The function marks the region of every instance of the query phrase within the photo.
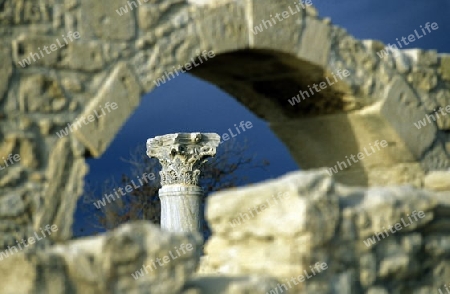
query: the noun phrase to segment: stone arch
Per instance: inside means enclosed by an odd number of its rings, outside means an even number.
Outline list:
[[[1,184],[7,199],[15,199],[17,206],[9,214],[30,214],[21,227],[21,234],[29,233],[43,225],[55,223],[61,228],[51,241],[70,239],[71,216],[77,196],[81,194],[86,156],[99,156],[107,147],[122,124],[138,105],[141,95],[155,87],[153,81],[165,73],[197,56],[199,51],[214,51],[217,56],[194,70],[193,74],[214,83],[233,95],[258,115],[265,118],[301,166],[307,169],[332,165],[377,140],[387,139],[389,146],[380,157],[371,157],[346,171],[340,172],[335,176],[347,184],[364,185],[410,182],[420,186],[422,172],[432,169],[441,169],[450,165],[435,123],[418,135],[412,124],[425,116],[422,97],[392,60],[380,60],[375,53],[384,46],[376,42],[360,42],[326,20],[318,18],[314,9],[309,7],[277,24],[275,31],[270,28],[256,35],[252,34],[252,28],[273,13],[285,11],[292,1],[247,0],[243,1],[211,1],[206,5],[191,4],[180,0],[140,1],[139,7],[120,16],[113,11],[123,6],[122,0],[100,1],[81,0],[60,2],[52,8],[44,3],[40,8],[41,18],[29,20],[11,19],[21,24],[39,23],[35,33],[6,31],[0,59],[14,61],[2,65],[0,88],[0,100],[8,125],[2,126],[2,137],[8,142],[3,148],[26,154],[20,166],[9,169]],[[293,106],[286,101],[312,83],[318,82],[340,69],[348,69],[350,77],[323,92],[310,102]],[[17,63],[40,46],[53,43],[65,31],[80,31],[80,39],[24,68]],[[107,102],[118,102],[118,110],[59,139],[55,133],[77,119],[85,118]],[[434,66],[433,56],[424,58],[417,54],[416,62],[425,66]],[[251,75],[263,68],[266,72],[255,80]],[[406,169],[412,170],[404,177],[398,177]],[[12,9],[28,9],[24,6]]]

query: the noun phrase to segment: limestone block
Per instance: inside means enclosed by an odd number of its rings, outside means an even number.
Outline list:
[[[81,38],[88,40],[97,38],[109,41],[125,41],[133,39],[135,36],[135,11],[131,10],[127,2],[120,0],[113,0],[106,2],[100,1],[80,0],[81,12],[79,21]],[[116,11],[122,9],[126,8],[127,13],[120,14]],[[140,9],[133,6],[133,9]],[[134,1],[138,5],[138,1]]]
[[[403,227],[401,233],[410,232],[431,222],[434,218],[433,210],[437,207],[437,199],[430,199],[428,194],[422,191],[414,189],[410,187],[395,187],[383,188],[372,188],[367,191],[363,199],[353,208],[366,213],[366,219],[357,226],[359,238],[367,238],[377,232],[382,232],[384,226],[389,225],[393,226],[397,223],[401,223]],[[424,212],[425,217],[415,219],[411,222],[408,217],[414,210]]]
[[[375,40],[361,40],[362,44],[369,50],[375,53],[376,52],[383,50],[385,47],[385,43],[384,45],[381,41]]]
[[[9,83],[12,73],[12,63],[7,61],[11,60],[11,51],[9,47],[10,46],[6,46],[5,42],[1,41],[0,44],[0,60],[2,60],[1,64],[0,65],[0,103],[1,103],[5,94],[8,89]]]
[[[437,170],[444,170],[449,168],[450,164],[450,159],[446,152],[444,148],[446,147],[438,141],[430,148],[427,153],[425,153],[421,161],[422,166],[424,170],[428,171]]]
[[[438,55],[436,50],[431,50],[411,49],[401,50],[406,54],[414,61],[414,65],[417,67],[429,67],[437,64],[438,60]]]
[[[12,153],[16,145],[17,139],[15,136],[11,138],[11,137],[4,138],[0,143],[0,154],[2,157],[9,154],[13,154]]]
[[[17,219],[11,220],[7,218],[4,218],[0,223],[0,232],[3,232],[1,233],[6,234],[10,232],[16,232],[21,230],[23,225],[23,223],[17,222]],[[19,198],[21,197],[19,193],[14,193],[14,196]],[[6,246],[2,247],[3,246],[0,246],[1,250],[7,249],[6,248]],[[23,203],[22,203],[18,205],[23,205]],[[10,243],[10,245],[13,245],[13,243]]]
[[[208,254],[208,264],[210,268],[222,273],[237,274],[248,273],[269,274],[276,277],[288,277],[300,273],[310,265],[322,260],[326,254],[311,254],[310,249],[315,246],[319,247],[328,242],[335,232],[339,216],[337,203],[334,198],[327,197],[333,192],[333,187],[329,177],[322,173],[316,171],[315,176],[311,174],[303,174],[300,181],[296,180],[299,175],[289,175],[277,182],[269,181],[264,185],[249,187],[240,191],[234,190],[219,192],[209,200],[207,208],[207,217],[213,232],[213,237],[207,244],[205,250]]]
[[[355,185],[368,185],[367,174],[371,169],[382,167],[391,167],[399,163],[412,162],[416,160],[410,149],[418,147],[408,145],[390,122],[399,119],[397,114],[389,113],[385,114],[378,104],[362,110],[347,114],[340,114],[292,120],[288,122],[278,123],[272,123],[270,126],[281,140],[290,148],[292,156],[302,168],[335,167],[338,161],[345,163],[346,167],[339,169],[337,173],[339,178],[341,173],[352,172],[354,177],[359,177],[360,181],[354,181]],[[416,141],[417,134],[413,134],[415,128],[411,121],[411,128],[404,128],[403,124],[398,126],[402,130],[409,132],[415,138],[408,138],[409,141]],[[370,149],[378,141],[387,141],[387,147]],[[424,131],[427,140],[434,140],[434,133],[432,129]],[[351,161],[349,157],[354,156],[361,152],[364,157],[360,160]],[[295,132],[297,136],[292,136],[290,132]],[[422,145],[431,142],[421,141]],[[348,164],[347,157],[352,164]],[[411,108],[411,112],[417,111]],[[323,144],[325,138],[327,143]],[[410,119],[401,117],[405,120]]]
[[[62,293],[148,293],[149,289],[155,294],[179,293],[185,283],[194,273],[200,256],[202,239],[199,234],[181,234],[175,235],[162,231],[155,226],[146,222],[137,222],[120,227],[102,236],[86,238],[72,241],[63,245],[57,245],[43,250],[15,253],[0,262],[0,272],[5,279],[0,279],[0,294],[25,293],[23,294],[46,293],[54,294]],[[240,283],[236,280],[234,284],[243,286],[247,289],[256,283]],[[140,275],[135,271],[141,271]]]
[[[408,184],[418,188],[421,188],[423,184],[424,171],[420,163],[399,163],[384,167],[371,167],[367,169],[362,168],[356,169],[352,169],[348,171],[343,170],[333,175],[336,181],[342,184],[350,186],[368,186],[372,187],[379,186],[394,186],[402,184]]]
[[[376,281],[377,275],[377,262],[375,254],[371,253],[366,253],[361,255],[359,259],[359,266],[360,270],[359,275],[359,280],[362,286],[367,287],[371,285]]]
[[[114,137],[116,133],[138,105],[140,100],[141,89],[134,75],[125,63],[119,63],[112,72],[94,99],[92,99],[83,112],[77,119],[80,126],[75,128],[74,134],[87,148],[94,157],[98,157],[102,154]],[[94,116],[94,122],[89,121],[89,116]],[[112,103],[116,103],[116,107],[111,107]],[[106,108],[108,103],[110,106]]]
[[[438,82],[438,78],[436,72],[432,69],[420,69],[420,70],[413,72],[408,75],[408,82],[410,83],[419,89],[429,91],[433,90],[436,86]]]
[[[318,221],[322,217],[329,222],[333,222],[333,213],[321,211],[320,206],[316,206],[310,211],[317,211],[314,215],[308,216],[308,209],[300,209],[294,204],[284,208],[284,216],[278,215],[276,209],[266,209],[252,217],[241,218],[241,224],[233,223],[232,229],[226,229],[222,218],[247,207],[247,203],[255,203],[251,198],[252,192],[264,200],[264,194],[272,192],[276,187],[276,182],[270,181],[244,189],[219,192],[208,200],[208,219],[214,234],[205,247],[209,257],[206,262],[210,271],[235,274],[266,273],[283,280],[298,273],[302,273],[308,263],[313,264],[318,260],[333,260],[333,265],[327,271],[304,284],[306,291],[322,286],[318,293],[328,293],[324,289],[335,289],[336,293],[357,293],[358,282],[366,290],[382,282],[386,285],[393,285],[421,275],[424,269],[422,261],[424,245],[431,256],[442,256],[447,251],[436,248],[442,245],[445,249],[447,239],[425,239],[420,232],[434,232],[439,235],[446,231],[445,223],[440,221],[440,228],[436,226],[437,220],[446,220],[450,215],[442,213],[438,206],[445,205],[437,195],[406,186],[399,187],[349,188],[325,181],[323,175],[317,171],[312,172],[301,172],[286,176],[277,181],[287,188],[293,187],[300,198],[304,197],[312,201],[331,194],[331,198],[338,199],[340,210],[340,221],[336,224],[333,237],[324,243],[319,243],[312,237],[305,238],[302,243],[298,237],[305,236],[304,230],[322,236],[327,230],[325,223],[320,223],[320,228],[309,225],[305,228],[298,228],[299,232],[295,236],[283,235],[281,229],[272,229],[277,233],[271,237],[250,232],[247,228],[253,225],[254,231],[258,232],[260,226],[269,226],[261,223],[264,213],[271,216],[273,222],[278,226],[289,227],[302,225],[291,221],[289,217],[291,210],[297,212],[297,219],[303,215]],[[389,228],[396,226],[397,231],[380,239],[369,247],[364,241]],[[435,278],[435,283],[439,283],[445,275],[439,273]],[[274,246],[279,248],[278,254],[270,254]],[[355,234],[347,234],[348,229],[355,230]],[[344,273],[339,267],[346,264]],[[295,198],[287,200],[292,203]],[[230,200],[225,200],[225,194]],[[303,189],[308,192],[303,194]]]
[[[403,184],[408,184],[421,189],[423,183],[424,173],[423,169],[419,163],[401,163],[388,167],[383,167],[370,169],[368,172],[368,176],[369,186],[391,186]]]
[[[191,234],[181,235],[173,235],[145,222],[141,222],[140,226],[135,225],[123,226],[114,233],[107,236],[103,250],[104,254],[101,266],[106,289],[109,292],[128,292],[129,290],[141,288],[145,286],[151,288],[156,293],[176,293],[183,285],[186,280],[194,273],[199,261],[201,246],[201,236]],[[158,258],[164,259],[163,265],[156,264],[156,268],[151,264]],[[130,275],[139,270],[144,274],[137,279]],[[190,245],[191,250],[187,250],[181,251],[182,244]],[[124,247],[128,248],[126,252],[121,251]],[[148,270],[141,270],[147,265]],[[170,256],[169,261],[164,256]],[[153,245],[157,239],[157,244]]]
[[[22,34],[13,41],[13,59],[16,67],[23,68],[39,66],[56,67],[60,62],[65,54],[64,52],[67,48],[61,36],[56,36],[52,37],[48,36],[42,36],[31,34]],[[50,47],[54,43],[57,47],[57,51],[51,51],[47,49],[49,53],[45,53],[44,46]],[[58,37],[61,43],[62,40],[61,46],[57,42]],[[29,61],[25,63],[24,58]],[[20,61],[22,65],[19,64]]]
[[[285,0],[279,1],[261,0],[250,0],[247,9],[247,18],[251,18],[246,26],[248,33],[251,48],[255,48],[279,50],[283,52],[288,52],[293,54],[306,53],[306,49],[298,50],[303,45],[301,41],[302,27],[306,18],[306,12],[299,4],[300,9],[298,10],[295,2]],[[322,32],[320,26],[314,28],[319,30],[318,35]],[[311,30],[316,25],[311,23]],[[280,19],[275,19],[277,14]],[[285,17],[282,16],[284,12]]]
[[[430,93],[424,90],[417,89],[417,93],[419,98],[420,96],[421,103],[422,108],[427,112],[425,113],[431,113],[437,110],[438,108],[438,104],[436,100],[436,95]]]
[[[60,189],[59,199],[61,197],[61,206],[57,211],[56,215],[54,216],[53,223],[58,224],[58,234],[52,235],[52,241],[59,242],[67,240],[72,236],[72,232],[73,216],[78,198],[83,192],[83,180],[88,171],[87,164],[83,158],[76,158],[71,162],[70,173],[65,175],[64,182],[62,182],[64,189]]]
[[[418,129],[413,124],[425,118],[425,112],[416,106],[418,99],[417,97],[409,86],[400,76],[396,76],[392,81],[390,85],[386,87],[385,98],[381,107],[381,114],[390,124],[393,129],[397,132],[399,137],[402,138],[407,147],[416,158],[421,158],[425,150],[429,148],[435,139],[436,131],[435,125],[429,124],[426,128]]]
[[[20,108],[25,112],[44,113],[52,113],[59,112],[66,108],[69,102],[69,101],[66,97],[62,88],[57,80],[49,76],[38,74],[33,75],[22,78],[19,97]]]
[[[371,287],[367,292],[367,294],[389,294],[389,292],[383,287],[377,286],[375,287]],[[427,291],[426,293],[428,293]]]
[[[78,6],[78,0],[65,0],[64,3],[64,7],[66,10],[70,10]]]
[[[194,10],[191,17],[193,18],[193,28],[198,38],[190,36],[190,40],[198,43],[195,49],[201,51],[206,50],[215,52],[216,55],[222,52],[226,52],[233,51],[238,49],[251,47],[252,44],[250,39],[253,34],[249,32],[247,17],[250,12],[246,11],[249,6],[240,5],[226,5],[215,7]]]
[[[410,274],[409,272],[411,259],[407,255],[403,254],[401,255],[382,260],[380,264],[379,275],[381,278],[394,277],[399,280],[401,280]]]
[[[92,42],[74,42],[68,45],[68,49],[67,56],[65,60],[65,63],[69,69],[81,70],[90,72],[95,71],[99,71],[103,69],[105,65],[105,59],[102,51],[103,43],[91,41]]]
[[[437,191],[450,191],[450,171],[432,171],[425,176],[424,181],[424,188],[427,189]]]
[[[445,116],[439,115],[436,122],[439,129],[442,130],[446,131],[450,131],[450,117],[448,114]]]
[[[20,144],[20,153],[19,153],[21,157],[20,164],[31,169],[34,169],[40,166],[40,159],[38,155],[39,148],[38,147],[34,140],[26,139],[22,139],[19,144]]]
[[[286,277],[302,271],[304,268],[308,268],[308,265],[318,260],[308,263],[310,258],[306,258],[298,252],[307,251],[302,247],[308,247],[309,243],[305,242],[296,244],[293,241],[291,247],[282,239],[276,239],[272,242],[264,239],[246,239],[243,236],[236,245],[236,237],[234,242],[230,242],[226,239],[219,237],[219,236],[210,240],[207,244],[205,250],[208,254],[207,267],[214,272],[233,275],[245,273],[253,273],[262,275],[267,274],[277,277]]]
[[[278,236],[288,238],[305,234],[311,238],[310,242],[314,244],[322,244],[328,241],[333,235],[339,214],[336,200],[327,196],[332,190],[331,178],[322,170],[316,178],[312,174],[290,175],[278,181],[270,181],[264,186],[256,186],[238,191],[227,191],[215,193],[214,200],[209,202],[207,213],[207,218],[212,225],[212,230],[220,235],[228,235],[231,239],[240,237],[244,235],[250,235],[262,238]],[[289,226],[284,225],[287,221]],[[301,176],[301,181],[297,179]],[[288,212],[292,209],[292,214]]]
[[[442,78],[448,81],[450,81],[450,54],[445,54],[447,55],[441,55],[440,58],[440,71]]]
[[[140,29],[144,31],[150,31],[153,29],[155,29],[162,15],[165,11],[162,9],[170,7],[169,5],[165,5],[155,4],[149,3],[151,4],[146,4],[141,6],[138,11],[138,24]]]
[[[49,158],[50,165],[47,170],[46,178],[51,180],[43,192],[44,197],[37,210],[35,221],[35,229],[48,224],[54,224],[58,226],[58,230],[56,234],[52,234],[49,239],[55,242],[70,239],[72,232],[73,213],[79,196],[83,190],[83,179],[87,169],[84,159],[74,157],[71,146],[70,137],[63,137],[56,142],[50,151]]]
[[[301,58],[303,58],[311,62],[324,66],[328,65],[329,56],[331,49],[331,26],[323,21],[315,19],[308,18],[301,36],[300,43],[300,47],[298,55]]]
[[[35,282],[38,278],[39,273],[36,269],[36,261],[31,259],[23,253],[16,253],[0,261],[0,273],[2,277],[0,280],[0,294],[12,294],[16,293],[31,294],[36,293]]]
[[[410,71],[412,66],[409,57],[405,54],[403,54],[400,50],[398,56],[395,57],[396,70],[397,69],[400,73],[404,74]]]
[[[450,90],[448,89],[439,89],[436,95],[436,101],[439,106],[445,109],[449,104],[450,106]],[[435,109],[437,109],[436,107]]]

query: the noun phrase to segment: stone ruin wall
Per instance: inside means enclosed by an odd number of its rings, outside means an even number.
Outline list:
[[[25,0],[5,0],[0,6],[0,154],[20,154],[21,161],[0,171],[0,249],[4,249],[48,224],[57,224],[58,232],[39,242],[28,254],[17,254],[0,262],[1,280],[0,293],[19,293],[15,289],[22,289],[22,293],[116,292],[143,293],[153,284],[156,293],[172,290],[206,287],[211,280],[226,291],[266,291],[278,283],[248,275],[265,273],[279,279],[291,277],[316,258],[329,261],[330,269],[306,284],[329,291],[337,284],[342,285],[338,293],[356,293],[368,289],[374,293],[402,293],[403,289],[425,292],[449,281],[448,236],[448,175],[450,148],[450,116],[444,116],[419,131],[412,124],[439,107],[450,105],[450,56],[433,51],[407,50],[396,58],[379,59],[376,53],[385,47],[381,42],[355,40],[342,29],[319,17],[311,7],[279,24],[284,35],[265,32],[255,36],[250,32],[251,24],[259,22],[274,11],[284,11],[291,1],[248,0],[224,1],[201,7],[181,0],[149,1],[130,13],[119,17],[114,10],[122,6],[124,1],[44,0],[37,6]],[[321,174],[300,173],[287,180],[300,190],[292,193],[298,203],[291,231],[280,232],[265,220],[279,217],[280,211],[270,210],[231,232],[225,225],[227,206],[207,214],[215,234],[206,247],[208,258],[202,260],[201,271],[238,275],[234,277],[192,277],[201,246],[196,236],[174,237],[143,224],[126,226],[105,236],[70,242],[74,208],[83,186],[83,178],[87,171],[85,157],[101,155],[124,122],[139,104],[141,95],[154,87],[153,80],[205,50],[215,52],[217,57],[191,73],[215,84],[231,94],[257,115],[267,120],[275,133],[285,144],[300,167],[311,169],[332,165],[377,139],[389,141],[389,148],[346,171],[336,173],[334,180]],[[364,250],[361,240],[378,229],[375,219],[381,218],[375,206],[382,205],[386,222],[395,222],[411,209],[427,210],[429,217],[418,227],[386,240],[370,250]],[[190,239],[195,246],[195,254],[138,282],[129,280],[128,271],[177,243]],[[306,106],[291,107],[286,101],[309,84],[323,80],[327,74],[343,68],[350,70],[350,77]],[[120,107],[114,112],[59,139],[56,133],[74,120],[89,114],[107,102],[116,102]],[[79,31],[79,39],[22,69],[18,62],[40,47],[53,43],[69,31]],[[311,240],[297,237],[312,234],[298,210],[315,214],[310,219],[330,229]],[[332,201],[334,206],[326,208],[335,218],[325,222],[319,208],[317,213],[307,210],[318,205],[315,201]],[[228,200],[232,208],[252,201],[233,196]],[[397,186],[389,188],[346,188],[339,183],[354,186]],[[386,194],[386,202],[367,201],[365,194],[376,198]],[[440,192],[431,192],[398,186],[402,184]],[[147,241],[154,238],[161,240],[157,248]],[[277,247],[290,247],[285,253],[278,253]],[[303,177],[316,179],[305,186]],[[263,269],[262,258],[273,267]],[[342,255],[333,251],[354,248]],[[244,76],[235,81],[236,69]],[[260,74],[258,83],[249,78]],[[326,183],[319,190],[315,182]],[[129,231],[142,231],[137,237]],[[164,282],[158,275],[171,278]],[[262,229],[249,231],[250,226]]]

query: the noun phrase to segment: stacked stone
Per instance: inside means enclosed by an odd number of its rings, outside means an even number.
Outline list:
[[[207,216],[214,234],[205,247],[207,256],[202,266],[202,272],[219,272],[225,274],[265,274],[276,277],[280,283],[276,286],[282,289],[288,288],[296,293],[359,293],[433,293],[450,278],[450,234],[448,228],[450,217],[450,191],[437,193],[416,189],[410,186],[385,188],[348,188],[335,183],[326,173],[318,171],[288,175],[276,181],[271,181],[236,191],[219,192],[209,199]],[[314,266],[318,263],[327,263],[327,269],[319,272]],[[376,242],[370,243],[367,238],[371,238]],[[394,232],[390,231],[392,225]]]
[[[174,235],[161,230],[154,225],[142,221],[123,226],[102,236],[81,239],[66,245],[56,245],[48,249],[24,254],[16,254],[3,261],[0,270],[2,277],[0,293],[4,294],[21,293],[46,293],[50,294],[71,293],[154,293],[158,294],[181,293],[183,287],[187,280],[194,274],[197,267],[202,249],[202,238],[200,234],[190,233]]]

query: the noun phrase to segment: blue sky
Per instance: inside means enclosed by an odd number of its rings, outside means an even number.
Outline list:
[[[283,145],[271,131],[266,123],[255,116],[234,99],[214,86],[187,74],[184,74],[144,95],[140,106],[125,124],[101,158],[88,160],[90,171],[85,180],[97,184],[113,176],[117,177],[129,171],[131,167],[120,158],[128,158],[131,150],[139,144],[145,145],[146,140],[154,136],[178,132],[215,132],[221,135],[241,121],[252,121],[253,127],[236,138],[240,140],[247,138],[251,145],[251,153],[257,153],[257,160],[268,159],[271,163],[268,172],[252,173],[251,180],[255,182],[278,176],[299,168]],[[450,0],[434,0],[429,2],[413,0],[378,1],[370,0],[317,0],[313,2],[321,17],[330,17],[333,24],[343,27],[352,35],[359,39],[376,39],[388,43],[394,43],[396,38],[406,37],[427,22],[438,22],[439,29],[405,47],[410,48],[436,49],[439,53],[450,52]],[[82,210],[76,209],[74,231],[81,226],[85,227]]]

